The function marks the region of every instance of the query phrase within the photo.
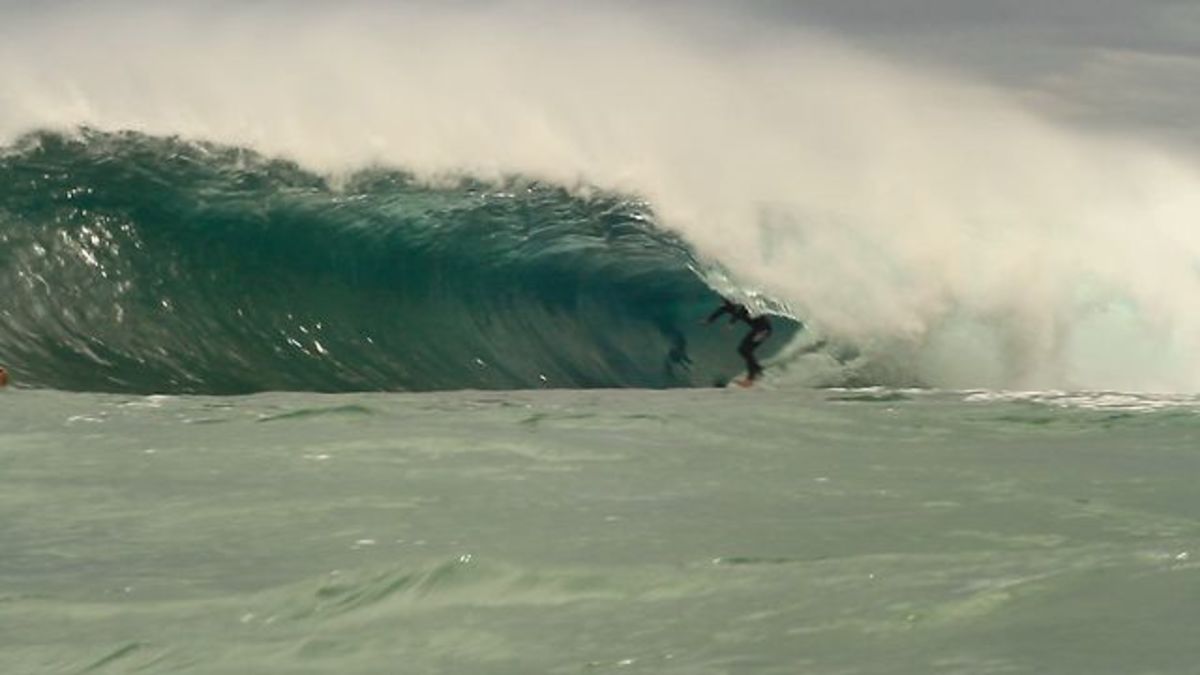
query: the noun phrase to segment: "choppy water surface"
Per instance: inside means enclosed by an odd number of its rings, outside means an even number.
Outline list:
[[[384,394],[268,394],[249,397],[142,397],[27,390],[0,394],[0,671],[7,673],[590,673],[1194,673],[1200,545],[1194,479],[1200,466],[1200,416],[1196,399],[1104,395],[928,393],[893,390],[763,391],[714,390]]]

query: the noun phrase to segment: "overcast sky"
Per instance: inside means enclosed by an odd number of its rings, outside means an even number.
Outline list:
[[[860,46],[898,59],[956,70],[1007,87],[1035,107],[1072,122],[1103,128],[1144,132],[1200,150],[1200,0],[751,0],[740,5],[754,14],[821,28],[841,36]]]

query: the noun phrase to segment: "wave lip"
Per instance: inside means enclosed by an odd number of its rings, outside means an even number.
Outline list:
[[[696,326],[718,297],[697,271],[701,266],[687,243],[659,228],[648,205],[627,196],[571,190],[517,176],[492,182],[461,178],[430,186],[396,170],[364,169],[340,183],[241,148],[149,136],[84,130],[72,137],[44,132],[24,137],[0,154],[0,292],[9,299],[0,333],[0,354],[22,384],[56,389],[140,393],[235,394],[266,390],[350,391],[477,388],[709,386],[739,372],[733,337]]]

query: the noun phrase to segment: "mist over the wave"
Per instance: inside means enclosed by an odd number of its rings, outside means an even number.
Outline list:
[[[889,63],[812,32],[701,10],[557,7],[537,2],[386,7],[362,2],[336,8],[268,1],[250,6],[53,5],[0,11],[0,134],[6,141],[34,128],[70,129],[81,125],[214,140],[293,158],[310,168],[336,173],[379,163],[424,173],[521,173],[566,184],[586,183],[646,196],[665,223],[741,277],[788,302],[818,330],[934,385],[1189,390],[1200,388],[1200,367],[1191,356],[1200,345],[1200,172],[1192,162],[1135,139],[1091,136],[1046,123],[995,93],[946,73],[927,73]]]

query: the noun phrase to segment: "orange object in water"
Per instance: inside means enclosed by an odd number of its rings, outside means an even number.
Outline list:
[[[8,375],[7,370],[0,366],[0,387],[6,386],[8,382]]]

